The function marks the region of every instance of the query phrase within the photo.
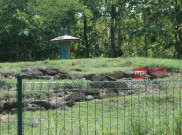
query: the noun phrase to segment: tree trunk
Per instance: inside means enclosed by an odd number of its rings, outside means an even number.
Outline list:
[[[123,54],[123,52],[121,48],[122,47],[122,43],[123,39],[121,35],[121,22],[122,14],[120,10],[119,9],[118,20],[117,18],[118,24],[118,51],[117,56],[122,56]]]
[[[144,49],[143,47],[144,51],[143,49],[144,53],[144,56],[147,57],[148,57],[148,51],[147,46],[147,42],[146,29],[146,22],[147,24],[146,19],[146,14],[144,9],[144,15],[143,13],[144,17],[143,19],[144,23],[145,32],[144,39]]]
[[[19,50],[19,47],[18,36],[16,36],[16,61],[19,61],[19,52],[18,54]]]
[[[115,31],[114,22],[116,17],[115,13],[116,9],[115,10],[115,6],[113,3],[111,10],[111,54],[112,52],[111,57],[117,57],[117,54],[115,46]]]
[[[177,14],[181,11],[180,10],[178,6],[178,2],[179,1],[175,0],[175,8],[176,6],[175,10],[176,18],[175,17],[176,22],[175,33],[175,41],[176,39],[175,43],[176,41],[175,46],[175,51],[179,52],[178,53],[177,58],[181,58],[182,56],[182,35],[180,30],[179,32],[180,24],[182,23],[179,18],[179,14]]]
[[[87,18],[84,14],[84,37],[86,48],[86,57],[89,57],[89,50],[90,46],[88,42],[87,31]]]

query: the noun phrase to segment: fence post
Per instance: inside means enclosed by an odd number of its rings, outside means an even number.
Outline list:
[[[18,117],[17,128],[17,133],[18,135],[22,135],[23,134],[22,131],[23,131],[22,128],[22,110],[23,106],[22,99],[22,77],[23,76],[19,75],[17,77],[17,110],[18,108],[17,113]]]

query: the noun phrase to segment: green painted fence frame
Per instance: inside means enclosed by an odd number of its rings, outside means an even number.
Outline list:
[[[22,127],[23,123],[22,112],[23,112],[22,107],[23,109],[23,102],[22,104],[23,99],[21,98],[23,98],[22,93],[22,77],[23,76],[19,75],[17,77],[17,99],[18,99],[17,103],[18,113],[18,118],[17,116],[18,119],[17,130],[18,128],[17,133],[18,135],[22,135],[23,133],[23,125]]]

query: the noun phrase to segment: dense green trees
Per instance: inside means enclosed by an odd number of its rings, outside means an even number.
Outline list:
[[[75,43],[72,47],[73,57],[79,58],[86,57],[97,57],[101,56],[108,57],[131,56],[162,57],[182,58],[182,0],[33,0],[0,0],[0,61],[19,61],[30,60],[53,59],[58,58],[58,45],[50,42],[51,39],[60,35],[63,28],[67,28],[70,35],[76,36],[81,39],[79,43]]]

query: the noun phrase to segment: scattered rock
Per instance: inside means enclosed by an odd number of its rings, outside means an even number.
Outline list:
[[[0,72],[0,78],[15,78],[15,74],[10,72],[4,73]]]
[[[107,83],[109,86],[110,82],[91,82],[90,85],[91,89],[92,88],[94,89],[91,91],[95,91],[99,89],[106,88],[107,88]]]
[[[124,76],[122,71],[115,71],[117,72],[109,73],[108,75],[116,79],[122,79]]]
[[[24,111],[34,111],[32,112],[37,111],[41,111],[46,109],[44,107],[40,107],[38,106],[36,107],[28,107],[24,108]]]
[[[82,76],[87,80],[94,81],[116,81],[118,79],[122,79],[123,77],[124,76],[122,71],[118,71],[116,72],[105,74],[98,75],[92,74]]]
[[[41,110],[42,111],[46,109],[43,107],[38,107],[40,106],[34,107],[29,107],[31,106],[23,108],[23,111],[40,111]],[[17,112],[17,108],[13,108],[12,110],[11,108],[11,113],[14,114],[18,113]]]
[[[113,90],[103,90],[101,91],[100,92],[100,93],[98,97],[100,99],[113,97],[117,97],[117,93]]]
[[[124,65],[128,67],[131,67],[129,66],[133,65],[133,63],[129,61],[124,64]]]
[[[50,76],[54,76],[58,74],[67,74],[67,72],[63,70],[57,69],[59,68],[55,68],[42,66],[37,68],[45,77],[45,75]]]
[[[81,72],[83,70],[79,69],[75,69],[75,71],[77,71]]]
[[[32,108],[33,107],[40,107],[36,104],[30,104]],[[28,107],[30,107],[29,105]]]
[[[72,100],[67,101],[66,104],[68,107],[71,107],[75,105],[75,101],[71,99]]]
[[[86,94],[84,95],[91,95],[96,96],[94,95],[99,95],[100,91],[98,89],[90,88],[82,91],[81,92]]]
[[[81,72],[82,70],[83,69],[74,68],[76,69],[71,69],[68,71],[74,71]]]
[[[31,104],[35,104],[41,107],[43,107],[48,110],[49,109],[51,108],[52,104],[51,103],[47,101],[44,101],[40,100],[42,101],[38,100],[36,101],[32,101]]]
[[[71,75],[71,78],[74,80],[78,79],[82,79],[85,78],[81,75]]]
[[[4,102],[3,105],[3,109],[6,110],[10,110],[14,108],[17,108],[17,101],[6,101],[8,102]],[[28,106],[28,102],[26,101],[24,101],[23,104],[24,107],[27,107]]]
[[[1,102],[0,107],[0,112],[2,112],[4,108],[4,106]]]
[[[44,76],[44,79],[49,80],[50,80],[54,77],[50,76],[46,76],[48,75]]]
[[[168,74],[166,73],[151,73],[149,74],[150,78],[150,79],[163,78],[168,76]]]
[[[1,73],[1,75],[5,78],[14,78],[15,76],[15,74],[13,73]]]
[[[55,75],[53,79],[55,80],[59,80],[60,78],[60,76],[59,75]]]
[[[91,95],[87,95],[86,98],[87,101],[92,100],[95,98]]]
[[[116,79],[111,76],[106,76],[104,77],[108,80],[106,81],[116,81]]]
[[[71,75],[67,74],[59,74],[58,80],[59,79],[72,79]]]
[[[33,129],[33,127],[37,127],[39,123],[39,121],[37,120],[32,121],[28,122],[28,126],[31,126]]]
[[[106,76],[100,75],[94,75],[91,80],[92,81],[109,81],[104,77]]]
[[[19,74],[23,76],[24,78],[29,79],[44,79],[49,80],[53,79],[57,80],[62,79],[72,79],[71,75],[68,74],[65,70],[61,70],[57,68],[48,67],[40,66],[42,67],[34,68],[30,68],[22,70],[21,70]]]
[[[134,78],[134,71],[125,71],[123,72],[124,78]]]
[[[93,82],[90,84],[92,88],[96,88],[100,89],[101,88],[110,90],[113,89],[111,90],[120,89],[128,89],[128,87],[126,83],[124,82]]]
[[[93,76],[95,76],[95,74],[90,74],[82,76],[87,80],[93,81],[92,80]]]
[[[84,101],[86,97],[85,94],[86,93],[78,92],[74,92],[70,94],[71,95],[66,96],[64,100],[67,101],[72,100],[76,102],[83,101]]]
[[[126,90],[127,89],[128,91],[128,85],[124,82],[117,82],[113,85],[116,85],[114,87],[118,90]]]
[[[124,96],[131,95],[136,93],[136,90],[118,90],[117,92],[118,96]]]
[[[9,90],[12,86],[8,83],[7,83],[4,81],[0,81],[0,91],[3,90]]]
[[[17,112],[17,108],[13,108],[12,110],[11,108],[11,114],[16,114]]]
[[[34,68],[30,69],[32,68],[28,68],[28,69],[21,70],[19,74],[23,76],[23,78],[30,79],[38,79],[42,77],[43,76],[42,71],[41,73],[38,69]]]
[[[5,102],[3,106],[4,106],[4,110],[10,110],[14,108],[17,108],[17,101],[11,101],[9,102]]]

